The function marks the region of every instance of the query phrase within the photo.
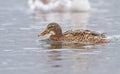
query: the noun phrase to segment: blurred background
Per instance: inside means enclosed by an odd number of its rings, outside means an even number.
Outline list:
[[[120,50],[119,51],[120,46],[120,12],[119,10],[120,6],[120,1],[118,0],[63,0],[0,0],[0,74],[67,74],[65,73],[72,74],[114,74],[112,73],[119,74],[120,72],[120,54],[119,56]],[[83,29],[89,29],[94,30],[98,32],[104,32],[111,41],[112,42],[104,44],[96,45],[89,45],[85,46],[78,43],[77,44],[71,43],[64,43],[49,41],[45,40],[50,36],[48,35],[44,37],[38,37],[37,35],[43,31],[49,22],[54,22],[59,23],[62,28],[64,32],[68,30]]]

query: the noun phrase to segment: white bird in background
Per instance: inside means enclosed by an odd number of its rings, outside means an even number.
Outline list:
[[[31,10],[36,11],[37,10],[45,12],[52,11],[89,11],[90,9],[90,4],[88,0],[29,0],[29,6]]]

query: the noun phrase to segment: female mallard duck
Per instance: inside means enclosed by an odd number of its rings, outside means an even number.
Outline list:
[[[77,30],[73,31],[71,30],[64,33],[62,33],[61,27],[56,23],[52,23],[48,24],[48,25],[45,31],[38,35],[39,36],[43,36],[47,34],[51,34],[50,38],[51,40],[62,41],[68,41],[83,42],[98,43],[105,43],[106,42],[105,35],[103,34],[98,33],[93,31],[87,30]]]

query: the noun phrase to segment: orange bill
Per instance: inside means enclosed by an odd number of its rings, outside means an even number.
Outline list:
[[[45,31],[38,35],[39,36],[43,36],[47,34],[49,34],[50,31],[47,29]]]

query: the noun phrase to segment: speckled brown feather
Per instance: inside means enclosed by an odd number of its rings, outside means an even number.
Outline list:
[[[61,38],[60,39],[60,40],[69,41],[82,42],[89,42],[96,43],[103,42],[105,39],[105,35],[103,34],[98,33],[94,31],[86,30],[77,30],[73,31],[72,30],[65,32]]]

